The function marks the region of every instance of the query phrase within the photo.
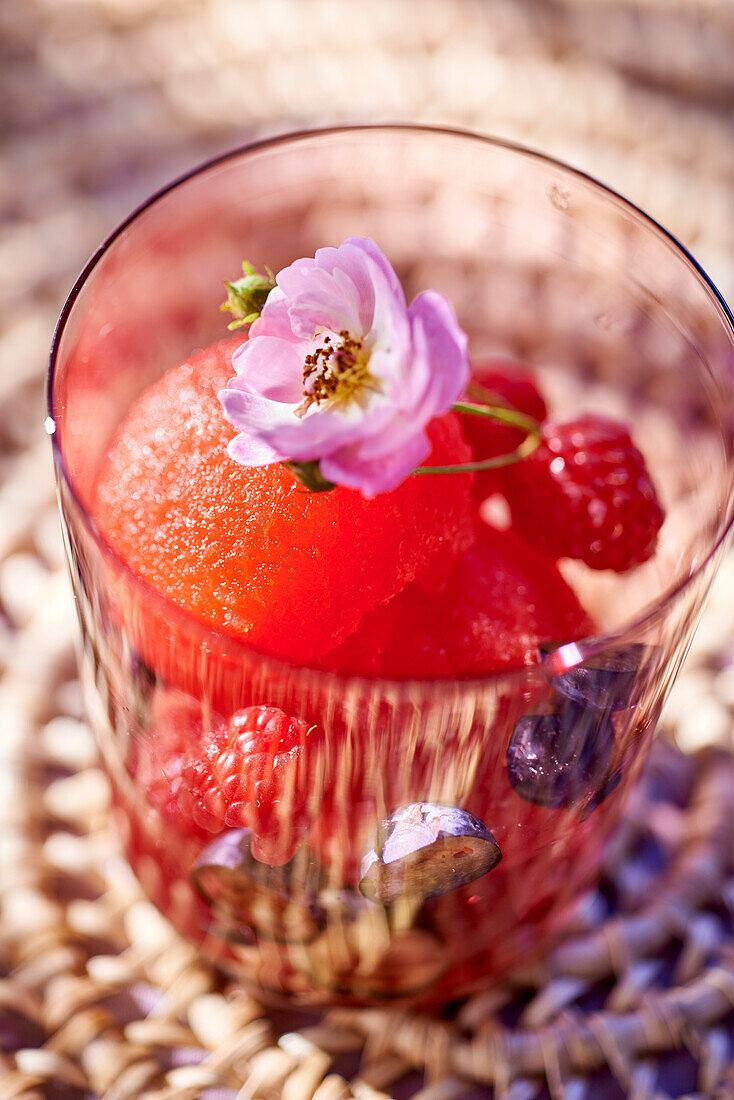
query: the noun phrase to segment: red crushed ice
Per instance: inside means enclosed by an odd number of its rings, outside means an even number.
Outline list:
[[[442,589],[429,591],[417,580],[384,606],[366,614],[357,632],[319,662],[321,666],[340,671],[400,678],[463,677],[499,672],[531,662],[540,641],[576,639],[594,631],[594,625],[553,562],[537,553],[530,543],[514,534],[484,526],[479,528],[477,540],[456,562]]]
[[[302,663],[329,650],[355,630],[364,613],[385,602],[428,568],[437,553],[464,549],[472,539],[471,475],[434,475],[410,477],[395,490],[366,501],[358,492],[340,487],[331,493],[309,494],[280,466],[247,470],[230,459],[225,448],[234,431],[225,420],[216,395],[231,375],[231,353],[240,341],[227,340],[203,350],[166,374],[139,397],[115,436],[97,479],[94,516],[104,537],[123,560],[159,592],[206,623],[236,635],[257,650]],[[435,466],[471,460],[457,414],[446,414],[428,426],[434,452],[428,461]],[[149,661],[156,664],[149,637],[144,648]]]

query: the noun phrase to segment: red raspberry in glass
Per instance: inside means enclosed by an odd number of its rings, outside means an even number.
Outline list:
[[[595,569],[623,572],[651,558],[665,516],[643,457],[624,424],[599,415],[587,414],[566,423],[546,423],[541,432],[541,444],[531,455],[503,471],[503,488],[510,504],[514,526],[529,539],[539,551],[555,559],[566,557],[578,559]]]
[[[547,418],[547,408],[532,372],[523,366],[502,360],[491,360],[474,368],[470,385],[465,398],[473,403],[498,405],[513,409],[541,423]],[[523,442],[525,435],[521,430],[491,419],[467,414],[461,418],[465,436],[473,451],[476,462],[512,452]],[[497,470],[479,471],[475,476],[474,493],[480,500],[495,492],[502,491]]]
[[[181,835],[207,840],[228,828],[248,828],[253,831],[252,850],[256,859],[275,866],[287,862],[308,832],[311,824],[307,804],[313,781],[306,763],[307,749],[314,747],[318,732],[299,719],[291,718],[276,707],[253,706],[234,714],[228,721],[220,720],[210,729],[203,729],[198,705],[173,692],[154,715],[150,731],[139,747],[135,777],[146,784],[150,800]]]

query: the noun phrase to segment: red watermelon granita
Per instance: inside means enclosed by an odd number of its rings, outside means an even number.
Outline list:
[[[671,478],[654,457],[678,438],[635,402],[649,370],[641,360],[622,392],[609,382],[609,354],[549,335],[546,351],[532,343],[533,320],[518,320],[514,342],[500,338],[512,317],[501,234],[478,266],[452,260],[446,220],[477,209],[468,198],[433,218],[431,234],[391,234],[376,216],[350,222],[327,181],[341,143],[336,138],[285,187],[292,212],[282,223],[273,211],[285,198],[262,174],[289,146],[276,144],[252,162],[252,185],[238,170],[193,177],[153,204],[121,234],[79,290],[78,319],[63,339],[53,407],[62,504],[81,630],[84,693],[109,776],[126,853],[148,897],[202,953],[263,992],[306,1005],[393,1002],[429,1007],[463,995],[525,963],[548,944],[599,865],[600,854],[644,755],[686,633],[644,607],[674,581],[687,552],[678,525],[693,491],[686,472]],[[382,187],[403,187],[374,157]],[[589,276],[574,297],[580,316]],[[695,460],[698,427],[686,427]],[[598,328],[604,339],[620,338],[621,329]]]

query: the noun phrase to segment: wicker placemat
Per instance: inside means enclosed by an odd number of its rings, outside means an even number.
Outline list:
[[[440,1020],[375,1011],[334,1011],[321,1020],[275,1016],[202,965],[141,896],[107,821],[107,787],[82,717],[72,654],[74,614],[61,557],[47,441],[42,435],[42,379],[50,334],[63,295],[86,256],[118,219],[155,187],[200,159],[259,133],[311,122],[395,118],[465,125],[538,145],[608,180],[674,229],[734,297],[734,6],[727,0],[246,0],[0,0],[0,855],[0,1098],[251,1098],[378,1100],[384,1096],[438,1100],[495,1094],[515,1100],[734,1096],[731,1010],[734,1000],[732,757],[711,747],[689,759],[661,743],[607,857],[603,882],[581,908],[567,939],[545,966],[454,1007]],[[687,748],[731,741],[734,700],[734,562],[728,560],[668,713],[670,729]]]
[[[36,710],[43,728],[23,743],[0,810],[4,848],[0,952],[5,978],[0,982],[1,1100],[36,1097],[179,1100],[200,1096],[225,1099],[280,1096],[288,1100],[370,1100],[387,1095],[424,1100],[448,1100],[493,1085],[497,1097],[600,1097],[734,1096],[734,806],[734,756],[713,748],[690,758],[660,741],[606,857],[601,885],[582,902],[567,937],[546,962],[433,1018],[383,1009],[334,1009],[319,1019],[273,1013],[203,964],[145,899],[121,855],[107,816],[108,791],[89,732],[80,720],[78,686],[69,674],[68,654],[37,669],[46,702]]]

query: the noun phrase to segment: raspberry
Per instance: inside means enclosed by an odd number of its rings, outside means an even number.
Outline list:
[[[477,390],[477,395],[488,403],[503,404],[522,412],[526,415],[541,422],[547,417],[547,409],[545,401],[538,388],[534,374],[527,367],[504,360],[491,360],[473,368],[472,380],[469,388],[471,393]]]
[[[547,417],[547,408],[533,375],[527,368],[500,360],[491,360],[474,368],[472,379],[466,398],[477,403],[501,405],[513,409],[542,423]],[[466,414],[462,419],[464,434],[473,451],[475,460],[480,461],[513,451],[521,444],[525,436],[520,430],[490,419]],[[474,488],[475,496],[482,500],[501,489],[496,470],[479,471],[475,477]]]
[[[623,572],[651,557],[664,516],[643,457],[633,443],[625,425],[605,417],[588,414],[563,424],[547,423],[542,430],[540,446],[530,456],[503,471],[504,490],[510,504],[514,525],[543,553],[555,559],[566,557],[578,559],[595,569]]]
[[[154,706],[149,733],[140,741],[135,769],[136,779],[147,787],[148,797],[169,824],[174,825],[179,835],[207,841],[228,828],[251,828],[253,835],[253,855],[272,866],[287,862],[310,827],[307,803],[311,781],[306,765],[306,748],[315,745],[316,731],[272,706],[253,706],[234,714],[228,721],[217,720],[210,729],[202,728],[200,706],[181,694],[164,692]]]

